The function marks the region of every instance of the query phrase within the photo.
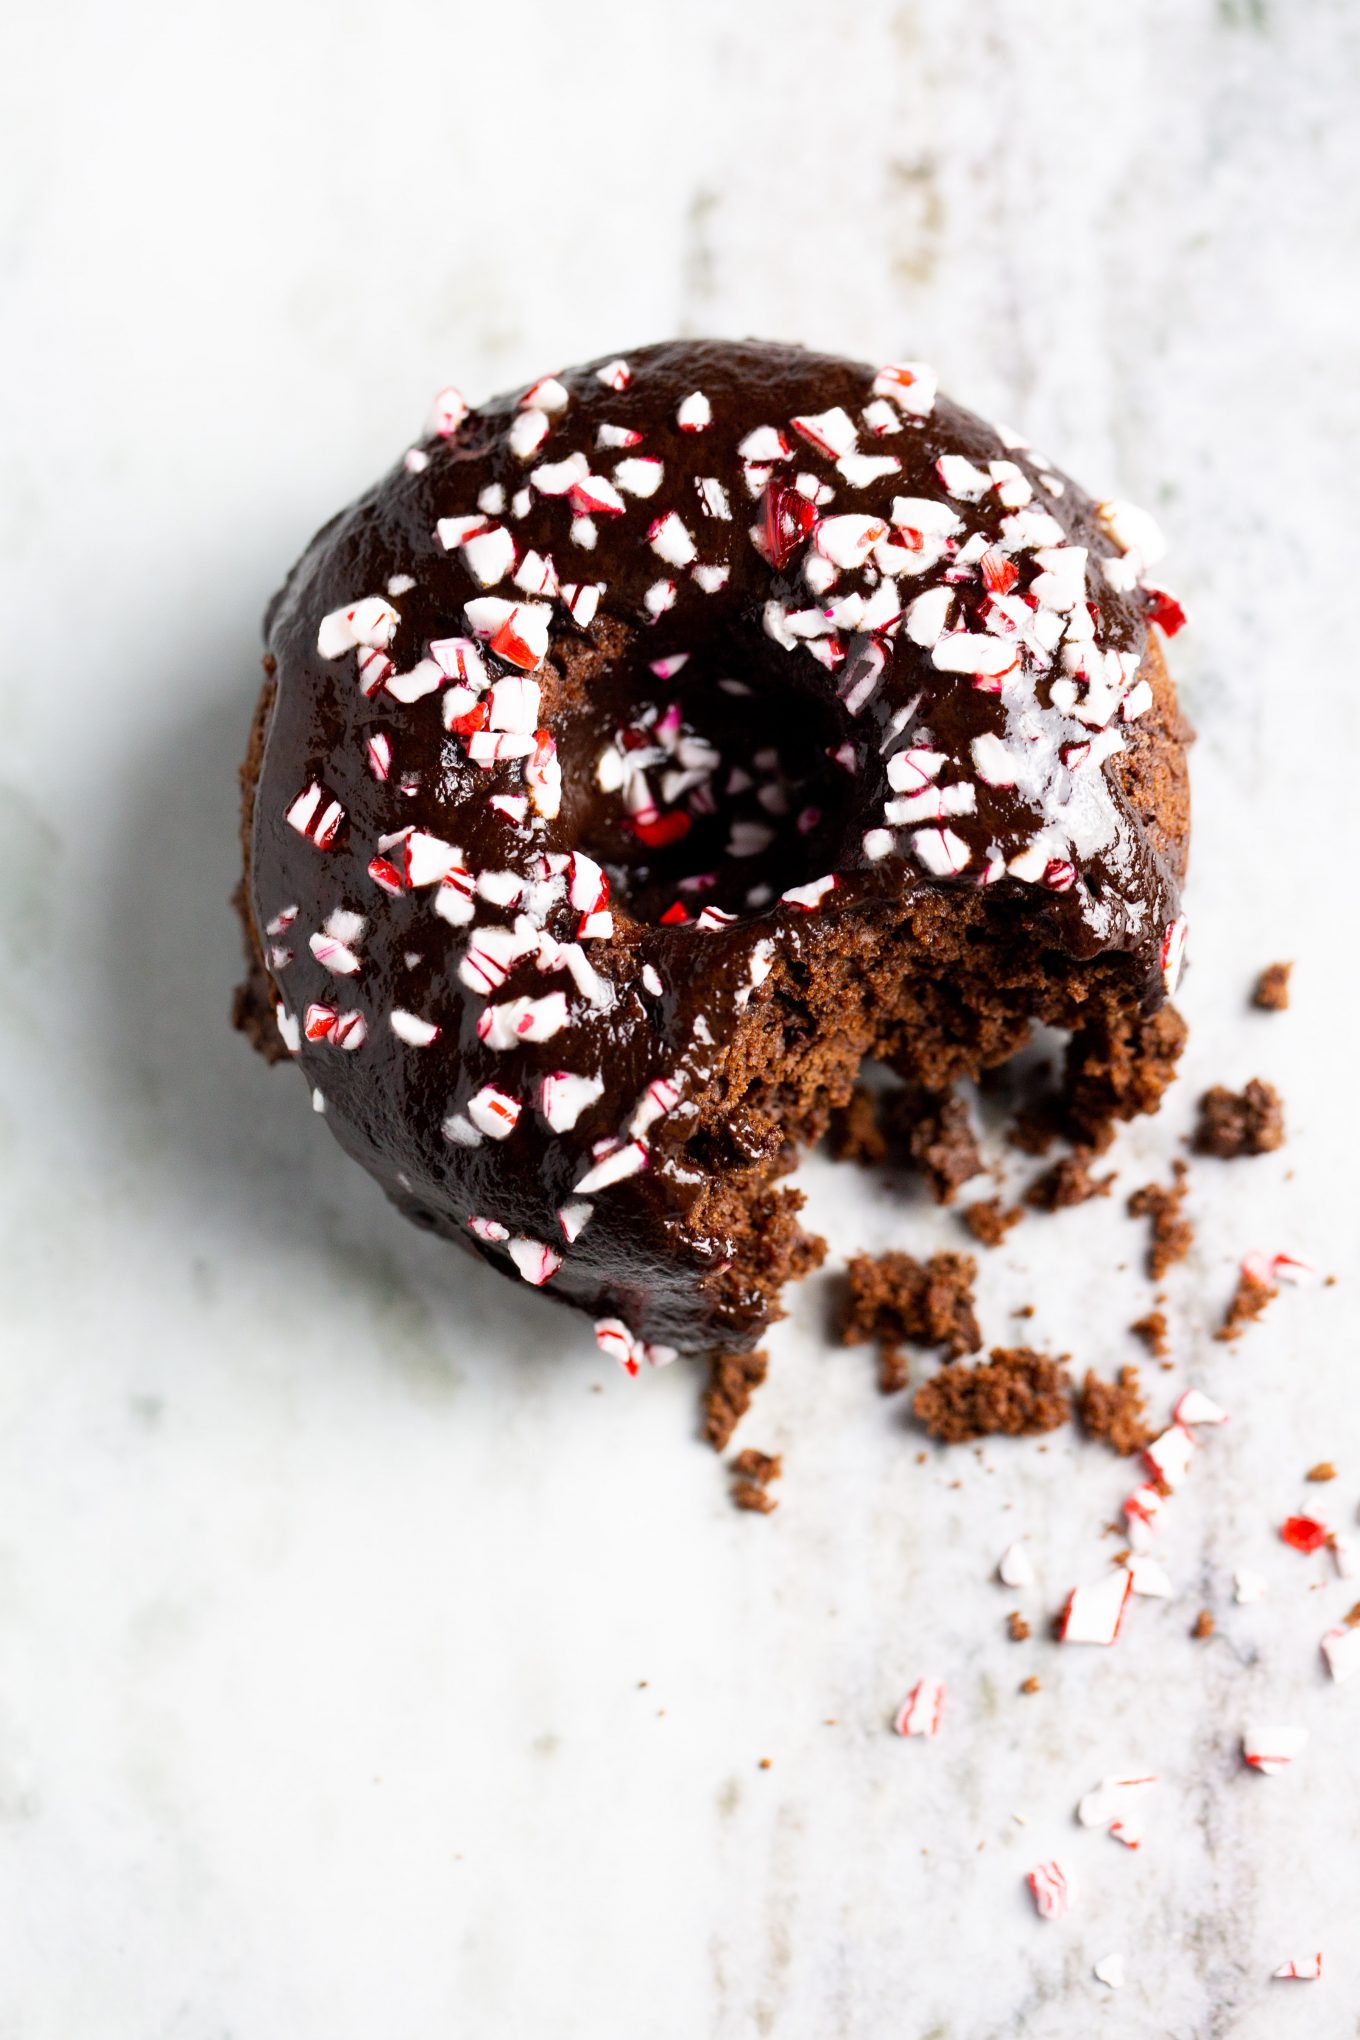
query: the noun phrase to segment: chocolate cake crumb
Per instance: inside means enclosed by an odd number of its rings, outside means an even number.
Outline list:
[[[839,1161],[850,1161],[869,1166],[883,1164],[888,1152],[888,1143],[880,1123],[877,1095],[864,1086],[856,1084],[845,1106],[832,1109],[828,1130],[828,1142],[833,1158]]]
[[[1147,1256],[1147,1270],[1153,1281],[1160,1281],[1170,1267],[1186,1258],[1195,1236],[1194,1224],[1180,1214],[1188,1186],[1188,1168],[1182,1160],[1173,1164],[1173,1185],[1165,1186],[1149,1183],[1132,1193],[1127,1204],[1129,1216],[1150,1220],[1152,1234]]]
[[[1001,1199],[995,1197],[970,1204],[961,1211],[960,1216],[966,1227],[981,1244],[993,1248],[1002,1244],[1006,1235],[1023,1218],[1020,1206],[1004,1207]]]
[[[1006,1137],[1010,1145],[1022,1152],[1038,1158],[1047,1154],[1062,1130],[1061,1101],[1057,1092],[1044,1095],[1022,1106],[1011,1121]]]
[[[1037,1676],[1032,1675],[1020,1684],[1019,1690],[1021,1694],[1028,1695],[1036,1694],[1041,1691],[1041,1685]]]
[[[1121,1368],[1114,1382],[1103,1381],[1091,1371],[1087,1372],[1078,1397],[1078,1412],[1083,1430],[1089,1438],[1106,1443],[1123,1457],[1144,1450],[1154,1434],[1145,1419],[1145,1409],[1136,1367],[1126,1366]]]
[[[768,1486],[782,1475],[782,1456],[765,1453],[755,1448],[746,1448],[735,1456],[728,1469],[734,1478],[730,1496],[737,1507],[744,1510],[768,1514],[778,1506],[776,1499],[768,1493]]]
[[[1260,1318],[1268,1304],[1278,1295],[1278,1288],[1245,1268],[1240,1271],[1236,1290],[1228,1305],[1222,1325],[1214,1334],[1215,1339],[1222,1342],[1231,1342],[1237,1339],[1247,1324]]]
[[[1276,962],[1265,967],[1260,973],[1253,992],[1252,1003],[1258,1008],[1271,1011],[1287,1010],[1290,1002],[1289,981],[1293,966],[1292,962]]]
[[[1061,1159],[1031,1183],[1024,1193],[1025,1202],[1034,1209],[1052,1212],[1078,1205],[1097,1197],[1108,1196],[1115,1178],[1113,1172],[1101,1178],[1093,1177],[1090,1170],[1091,1153],[1077,1150]]]
[[[1276,1150],[1284,1144],[1285,1134],[1281,1101],[1271,1084],[1253,1078],[1240,1094],[1218,1085],[1205,1092],[1199,1102],[1200,1117],[1192,1141],[1195,1152],[1225,1160],[1247,1157]]]
[[[1158,1111],[1163,1093],[1172,1080],[1189,1030],[1175,1007],[1167,1003],[1150,1017],[1124,1012],[1115,1018],[1105,1017],[1072,1035],[1066,1052],[1063,1088],[1065,1131],[1078,1144],[1103,1154],[1113,1137],[1115,1122]]]
[[[1337,1477],[1337,1471],[1333,1463],[1325,1461],[1317,1464],[1310,1468],[1306,1476],[1308,1482],[1318,1484],[1330,1482]]]
[[[1205,1609],[1200,1611],[1190,1632],[1192,1639],[1197,1640],[1205,1640],[1214,1634],[1216,1626],[1215,1618],[1211,1611]]]
[[[1017,1642],[1021,1642],[1028,1639],[1031,1634],[1030,1626],[1023,1616],[1017,1611],[1012,1610],[1009,1615],[1007,1623],[1008,1633],[1011,1640]]]
[[[1141,1339],[1153,1358],[1164,1359],[1170,1350],[1167,1334],[1168,1324],[1165,1313],[1160,1310],[1153,1310],[1131,1323],[1130,1330]]]
[[[738,1423],[749,1408],[755,1391],[765,1380],[768,1370],[768,1355],[763,1351],[730,1355],[714,1355],[710,1361],[710,1380],[702,1398],[705,1437],[716,1452],[724,1451]]]
[[[977,1262],[970,1256],[948,1252],[936,1254],[923,1263],[903,1253],[890,1251],[879,1257],[858,1256],[847,1265],[848,1284],[841,1303],[840,1330],[844,1345],[876,1341],[884,1351],[880,1382],[886,1391],[906,1385],[906,1371],[899,1350],[903,1342],[924,1346],[944,1345],[949,1360],[980,1349],[983,1340],[972,1305]]]
[[[912,1411],[934,1439],[945,1444],[963,1443],[992,1434],[1015,1436],[1049,1432],[1070,1420],[1071,1410],[1064,1356],[1056,1360],[1025,1347],[992,1349],[988,1361],[969,1368],[945,1366],[916,1393]]]
[[[959,1185],[975,1177],[982,1170],[982,1160],[966,1103],[954,1090],[934,1091],[909,1086],[888,1096],[882,1113],[890,1141],[902,1148],[911,1164],[924,1178],[937,1204],[950,1204]]]
[[[764,1485],[780,1478],[782,1474],[782,1456],[767,1454],[755,1448],[744,1448],[731,1463],[731,1471],[740,1478],[752,1480]]]

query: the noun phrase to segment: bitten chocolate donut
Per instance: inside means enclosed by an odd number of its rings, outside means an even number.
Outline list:
[[[820,1257],[781,1178],[873,1055],[931,1091],[1005,1061],[1041,1020],[1069,1031],[1068,1109],[1086,1141],[1158,1102],[1183,1032],[1170,1006],[1186,929],[1178,902],[1189,828],[1184,729],[1152,622],[1169,635],[1182,620],[1175,601],[1144,578],[1161,547],[1151,519],[1119,502],[1094,502],[1021,439],[943,399],[923,364],[869,367],[776,344],[677,341],[554,375],[475,410],[445,391],[430,435],[316,538],[267,612],[266,682],[243,772],[249,977],[237,1015],[266,1053],[296,1059],[337,1137],[411,1219],[594,1316],[599,1341],[631,1370],[682,1353],[746,1350],[777,1311],[780,1286]]]

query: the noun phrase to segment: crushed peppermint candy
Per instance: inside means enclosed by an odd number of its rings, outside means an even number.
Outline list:
[[[920,1680],[911,1689],[894,1718],[893,1729],[898,1736],[934,1738],[939,1735],[947,1690],[942,1682],[931,1680]]]

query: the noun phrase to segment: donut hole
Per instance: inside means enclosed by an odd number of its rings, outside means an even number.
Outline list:
[[[837,703],[793,687],[786,667],[776,675],[743,665],[738,678],[722,666],[695,657],[676,672],[653,673],[599,689],[591,704],[589,740],[578,734],[569,785],[579,843],[609,872],[612,903],[641,923],[673,925],[697,920],[706,908],[739,918],[759,914],[784,892],[837,870],[850,822],[856,762]]]

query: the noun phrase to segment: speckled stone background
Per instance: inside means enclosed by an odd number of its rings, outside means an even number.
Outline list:
[[[0,2033],[8,2040],[678,2040],[1347,2035],[1360,2031],[1358,1685],[1330,1686],[1315,1645],[1358,1592],[1277,1543],[1273,1526],[1306,1496],[1345,1526],[1360,1501],[1354,1096],[1360,687],[1355,664],[1360,12],[1349,0],[1022,0],[451,6],[430,0],[241,0],[229,7],[57,0],[12,22],[0,89],[4,454],[0,1175]],[[1198,1379],[1230,1405],[1163,1542],[1177,1599],[1138,1605],[1116,1651],[1058,1650],[1040,1632],[1070,1585],[1100,1569],[1127,1469],[1073,1441],[927,1457],[868,1362],[826,1341],[827,1276],[811,1281],[773,1340],[775,1377],[740,1438],[788,1454],[777,1516],[739,1518],[693,1428],[693,1380],[609,1375],[582,1324],[408,1231],[338,1155],[296,1076],[264,1069],[229,1032],[235,764],[249,716],[260,606],[312,529],[404,445],[443,380],[473,393],[669,331],[788,335],[846,351],[935,359],[954,393],[1015,422],[1080,475],[1159,514],[1195,628],[1175,649],[1199,740],[1189,1062],[1165,1113],[1118,1144],[1119,1198],[1019,1230],[981,1275],[987,1329],[1032,1298],[1034,1337],[1106,1371],[1135,1355],[1123,1327],[1149,1300],[1121,1193],[1167,1167],[1205,1081],[1273,1077],[1288,1101],[1284,1154],[1194,1174],[1198,1246],[1168,1284],[1177,1365],[1152,1394]],[[815,1160],[804,1173],[835,1258],[850,1249],[956,1238],[948,1218]],[[1241,1251],[1289,1246],[1338,1273],[1337,1287],[1288,1294],[1237,1348],[1210,1341]],[[1129,1763],[1165,1779],[1136,1856],[1071,1823],[1079,1793]],[[1308,1753],[1278,1781],[1241,1771],[1236,1736],[1260,1717],[1310,1726]],[[1029,1645],[1007,1642],[995,1557],[1020,1534],[1036,1559]],[[920,1673],[950,1682],[942,1739],[901,1743],[885,1723]],[[1066,1923],[1036,1920],[1022,1875],[1056,1850],[1081,1884]],[[1295,1010],[1267,1019],[1245,1006],[1256,968],[1297,956]],[[1323,1947],[1322,1983],[1271,1983],[1277,1962]],[[1230,1574],[1245,1563],[1271,1575],[1265,1603],[1234,1607]],[[1118,1950],[1130,1980],[1112,1995],[1090,1965]],[[1208,1644],[1187,1640],[1201,1605],[1220,1622]],[[1341,1472],[1325,1491],[1301,1483],[1323,1457]]]

